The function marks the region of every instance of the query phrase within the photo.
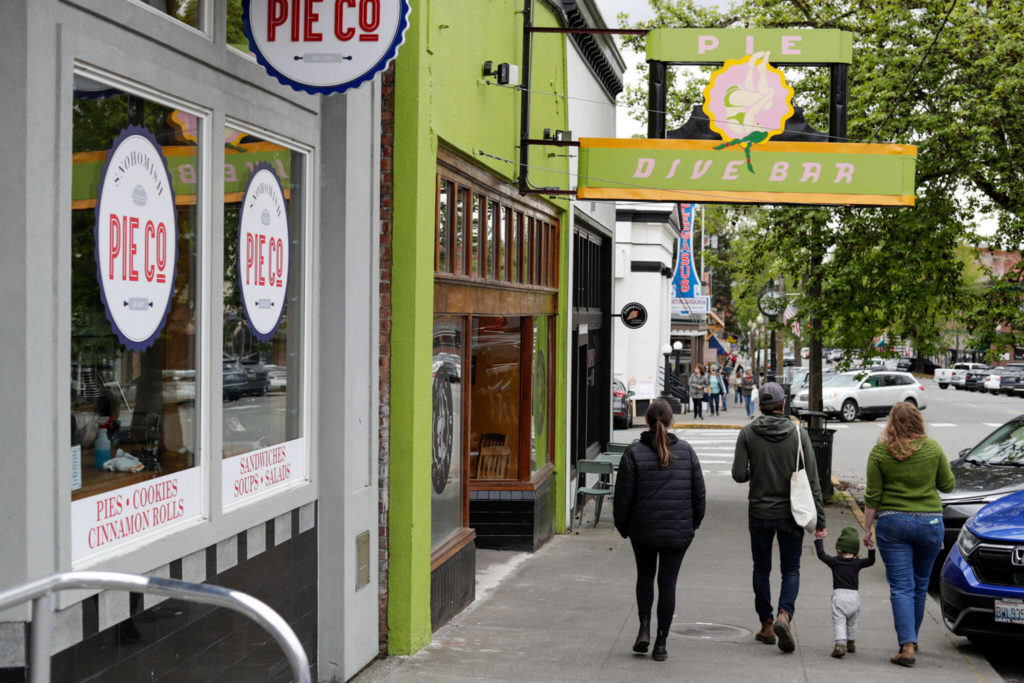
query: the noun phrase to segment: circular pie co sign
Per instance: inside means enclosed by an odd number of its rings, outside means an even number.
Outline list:
[[[295,89],[312,93],[329,94],[357,87],[383,70],[396,54],[408,25],[408,0],[336,0],[330,3],[319,0],[249,0],[243,4],[244,27],[250,47],[259,62],[282,83]]]
[[[289,252],[288,219],[283,189],[276,174],[269,165],[260,163],[254,167],[245,191],[239,218],[238,249],[239,281],[242,301],[250,327],[259,341],[269,341],[275,334],[283,313],[288,282]]]
[[[123,345],[134,351],[142,351],[152,345],[164,327],[171,305],[176,272],[177,238],[175,198],[166,160],[154,136],[144,128],[131,126],[122,131],[114,141],[105,161],[97,193],[95,236],[95,257],[102,301],[113,330]]]

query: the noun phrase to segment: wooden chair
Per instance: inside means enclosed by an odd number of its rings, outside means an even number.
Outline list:
[[[612,462],[599,460],[580,460],[577,464],[576,491],[573,497],[574,502],[579,501],[582,495],[582,502],[578,503],[572,519],[579,517],[579,523],[582,524],[582,513],[588,495],[596,497],[596,504],[594,522],[594,528],[598,525],[604,498],[614,493],[614,485],[611,480],[615,469]],[[593,474],[598,475],[598,479],[591,488],[586,485],[586,474]]]
[[[476,479],[505,479],[511,457],[511,452],[509,447],[505,446],[481,446],[476,475]]]

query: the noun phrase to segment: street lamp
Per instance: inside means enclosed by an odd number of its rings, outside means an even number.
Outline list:
[[[660,348],[664,358],[664,380],[662,396],[668,397],[669,393],[668,389],[670,368],[669,367],[669,358],[672,352],[672,348],[670,344],[666,343]]]
[[[774,280],[769,280],[768,284],[759,296],[757,302],[758,308],[773,324],[786,307],[786,299],[784,294],[776,289]],[[766,379],[774,382],[778,363],[777,354],[776,332],[773,325],[771,332],[771,365],[770,372],[766,374]]]

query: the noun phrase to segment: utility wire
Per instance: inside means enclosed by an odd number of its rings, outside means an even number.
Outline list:
[[[884,126],[889,122],[895,109],[903,100],[924,64],[929,57],[938,40],[949,20],[951,13],[955,7],[958,0],[952,0],[946,12],[942,22],[935,34],[931,43],[915,68],[911,76],[907,81],[902,92],[896,101],[893,107],[891,107],[885,119],[876,128],[868,142],[873,141]]]

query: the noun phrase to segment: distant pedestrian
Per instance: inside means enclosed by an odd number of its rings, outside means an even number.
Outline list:
[[[688,382],[691,397],[693,404],[694,414],[694,418],[703,420],[702,408],[704,400],[704,396],[705,392],[708,387],[708,380],[701,365],[697,363],[694,367],[694,371],[690,376]]]
[[[947,457],[937,442],[926,436],[923,418],[917,407],[909,402],[899,402],[892,408],[886,428],[868,457],[865,499],[865,546],[871,549],[875,544],[871,535],[872,522],[877,518],[877,546],[886,569],[895,628],[900,649],[889,661],[909,668],[915,664],[919,630],[923,617],[931,571],[945,536],[939,492],[950,492],[956,484]]]
[[[727,411],[727,407],[729,395],[729,377],[731,373],[731,366],[726,365],[719,375],[719,379],[722,386],[722,391],[719,398],[720,407],[722,411]]]
[[[753,419],[755,404],[754,406],[755,393],[757,386],[752,373],[748,370],[742,380],[737,382],[737,389],[742,395],[744,400],[746,413],[749,419]]]
[[[719,410],[718,400],[722,393],[722,386],[720,377],[717,370],[713,368],[708,378],[709,387],[708,392],[710,411],[711,415],[719,415]]]
[[[792,623],[799,586],[800,561],[804,531],[793,519],[790,500],[790,481],[796,466],[798,449],[797,440],[801,438],[804,454],[814,453],[808,432],[782,415],[787,396],[780,384],[770,382],[761,386],[759,396],[762,415],[739,431],[731,475],[736,482],[749,482],[748,507],[748,522],[753,562],[753,584],[756,611],[761,623],[761,629],[755,636],[756,640],[768,644],[777,643],[782,652],[793,652],[795,648]],[[824,538],[827,532],[825,515],[814,457],[808,457],[804,463],[817,510],[816,538]],[[778,537],[781,579],[777,616],[773,616],[770,581],[773,540]]]
[[[705,486],[699,461],[692,447],[668,431],[673,415],[671,407],[664,398],[653,400],[645,415],[648,428],[624,453],[616,480],[614,499],[614,519],[616,530],[631,542],[637,569],[636,596],[640,625],[633,652],[646,653],[650,642],[651,611],[654,601],[654,585],[656,577],[658,590],[656,638],[652,652],[653,660],[660,661],[667,659],[666,641],[675,611],[676,582],[683,557],[705,515]]]
[[[743,367],[740,365],[736,365],[736,378],[733,384],[735,391],[735,397],[734,404],[742,404],[742,396],[741,392],[742,380],[744,373]]]
[[[833,579],[833,593],[831,599],[835,642],[832,657],[841,659],[847,652],[856,653],[856,630],[861,604],[859,592],[859,573],[861,569],[872,566],[875,561],[875,550],[870,548],[866,559],[857,558],[860,544],[857,529],[851,526],[843,527],[835,546],[837,554],[834,558],[825,552],[822,539],[815,539],[814,543],[817,557],[831,568]]]

